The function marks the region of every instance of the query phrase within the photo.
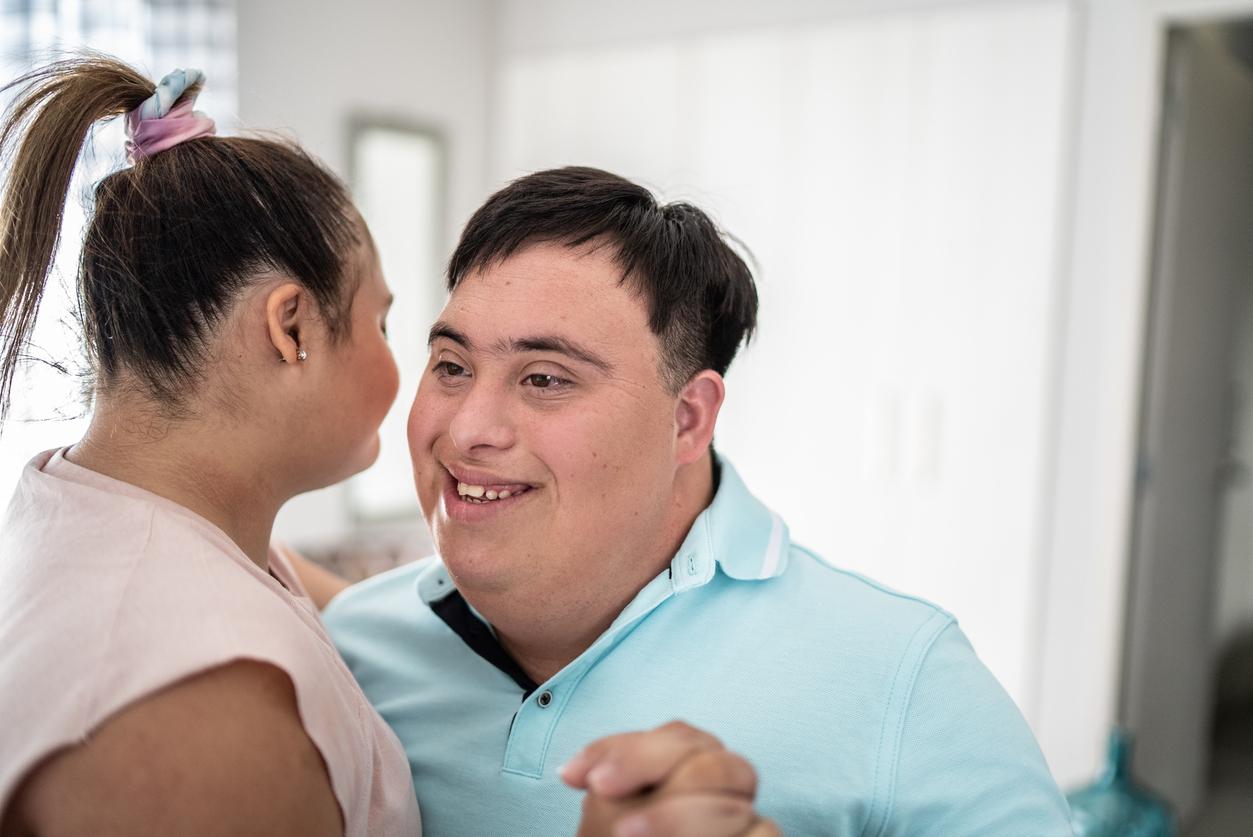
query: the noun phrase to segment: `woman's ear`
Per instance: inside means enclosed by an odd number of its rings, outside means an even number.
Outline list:
[[[267,330],[271,342],[283,361],[294,364],[301,359],[302,348],[300,336],[307,324],[309,306],[301,286],[293,282],[287,282],[275,288],[267,295],[265,307]]]
[[[676,411],[676,455],[680,464],[689,464],[696,461],[705,454],[712,440],[717,417],[725,397],[725,386],[722,376],[712,370],[706,369],[701,371],[685,384],[679,395]]]

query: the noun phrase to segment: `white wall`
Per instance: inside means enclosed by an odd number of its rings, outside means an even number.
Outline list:
[[[902,12],[910,12],[964,5],[1013,6],[1030,0],[985,0],[971,4],[970,0],[746,0],[633,0],[629,3],[604,0],[503,0],[499,1],[498,40],[502,54],[511,55],[577,46],[587,48],[625,43],[770,29],[777,27]]]
[[[361,0],[351,3],[311,3],[298,0],[239,1],[238,35],[240,119],[244,128],[289,129],[308,148],[345,177],[348,160],[348,124],[351,117],[372,116],[429,127],[444,135],[448,165],[446,251],[450,252],[461,226],[486,195],[485,164],[489,134],[487,118],[490,74],[493,64],[492,0],[389,2],[385,0]],[[299,497],[283,509],[275,534],[299,543],[344,535],[353,527],[343,486]],[[413,392],[401,392],[393,411],[407,411]],[[380,457],[408,457],[407,450],[384,449]],[[395,323],[388,328],[427,328],[428,323]],[[398,295],[417,289],[393,288]]]

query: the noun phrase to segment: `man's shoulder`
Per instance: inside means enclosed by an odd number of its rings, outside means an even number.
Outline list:
[[[858,633],[871,632],[884,638],[895,637],[903,641],[926,626],[934,636],[956,620],[941,607],[923,598],[896,590],[865,575],[836,565],[803,546],[791,544],[788,565],[773,587],[790,608],[800,608],[813,616],[813,629],[825,632],[835,629],[855,628]]]
[[[945,634],[961,634],[952,615],[927,600],[900,592],[860,574],[832,565],[810,550],[790,544],[785,568],[769,580],[747,581],[724,578],[717,585],[701,619],[738,643],[748,636],[767,641],[775,653],[758,657],[756,665],[766,676],[786,679],[794,695],[828,701],[830,683],[842,683],[842,698],[857,706],[880,706],[889,713],[901,714],[914,679],[933,649]],[[976,671],[982,666],[967,645],[968,653],[955,661],[960,668]]]
[[[718,493],[703,519],[705,528],[693,530],[704,537],[696,541],[708,545],[727,580],[765,582],[761,588],[733,583],[735,608],[751,600],[760,620],[782,619],[792,640],[799,634],[812,636],[827,645],[833,637],[862,637],[890,654],[919,632],[933,637],[955,621],[952,615],[925,599],[903,593],[824,558],[792,540],[786,521],[755,497],[728,460],[719,458],[723,478]]]
[[[788,633],[787,654],[810,662],[804,666],[793,666],[790,685],[794,694],[812,694],[838,717],[861,717],[865,707],[877,707],[875,723],[839,727],[840,744],[852,752],[860,745],[874,749],[873,807],[870,824],[886,830],[888,823],[907,831],[924,822],[943,834],[1016,834],[1014,822],[1032,833],[1067,833],[1066,807],[1024,719],[1008,694],[983,664],[951,613],[923,598],[903,593],[861,574],[834,566],[806,548],[792,545],[787,569],[770,583],[777,594],[769,610],[778,614],[776,625],[804,626]],[[838,681],[840,692],[833,696],[827,685]],[[972,777],[962,783],[952,782],[951,775]]]

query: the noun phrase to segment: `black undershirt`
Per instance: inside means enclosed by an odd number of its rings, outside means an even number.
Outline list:
[[[539,687],[501,644],[489,627],[474,614],[460,592],[454,589],[452,593],[430,604],[431,609],[458,635],[467,646],[485,660],[510,677],[524,692],[522,698],[523,702]]]

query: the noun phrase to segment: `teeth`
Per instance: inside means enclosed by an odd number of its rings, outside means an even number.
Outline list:
[[[457,486],[458,494],[468,500],[480,503],[490,501],[507,499],[521,492],[513,492],[506,490],[499,491],[487,489],[483,486],[458,482]]]

